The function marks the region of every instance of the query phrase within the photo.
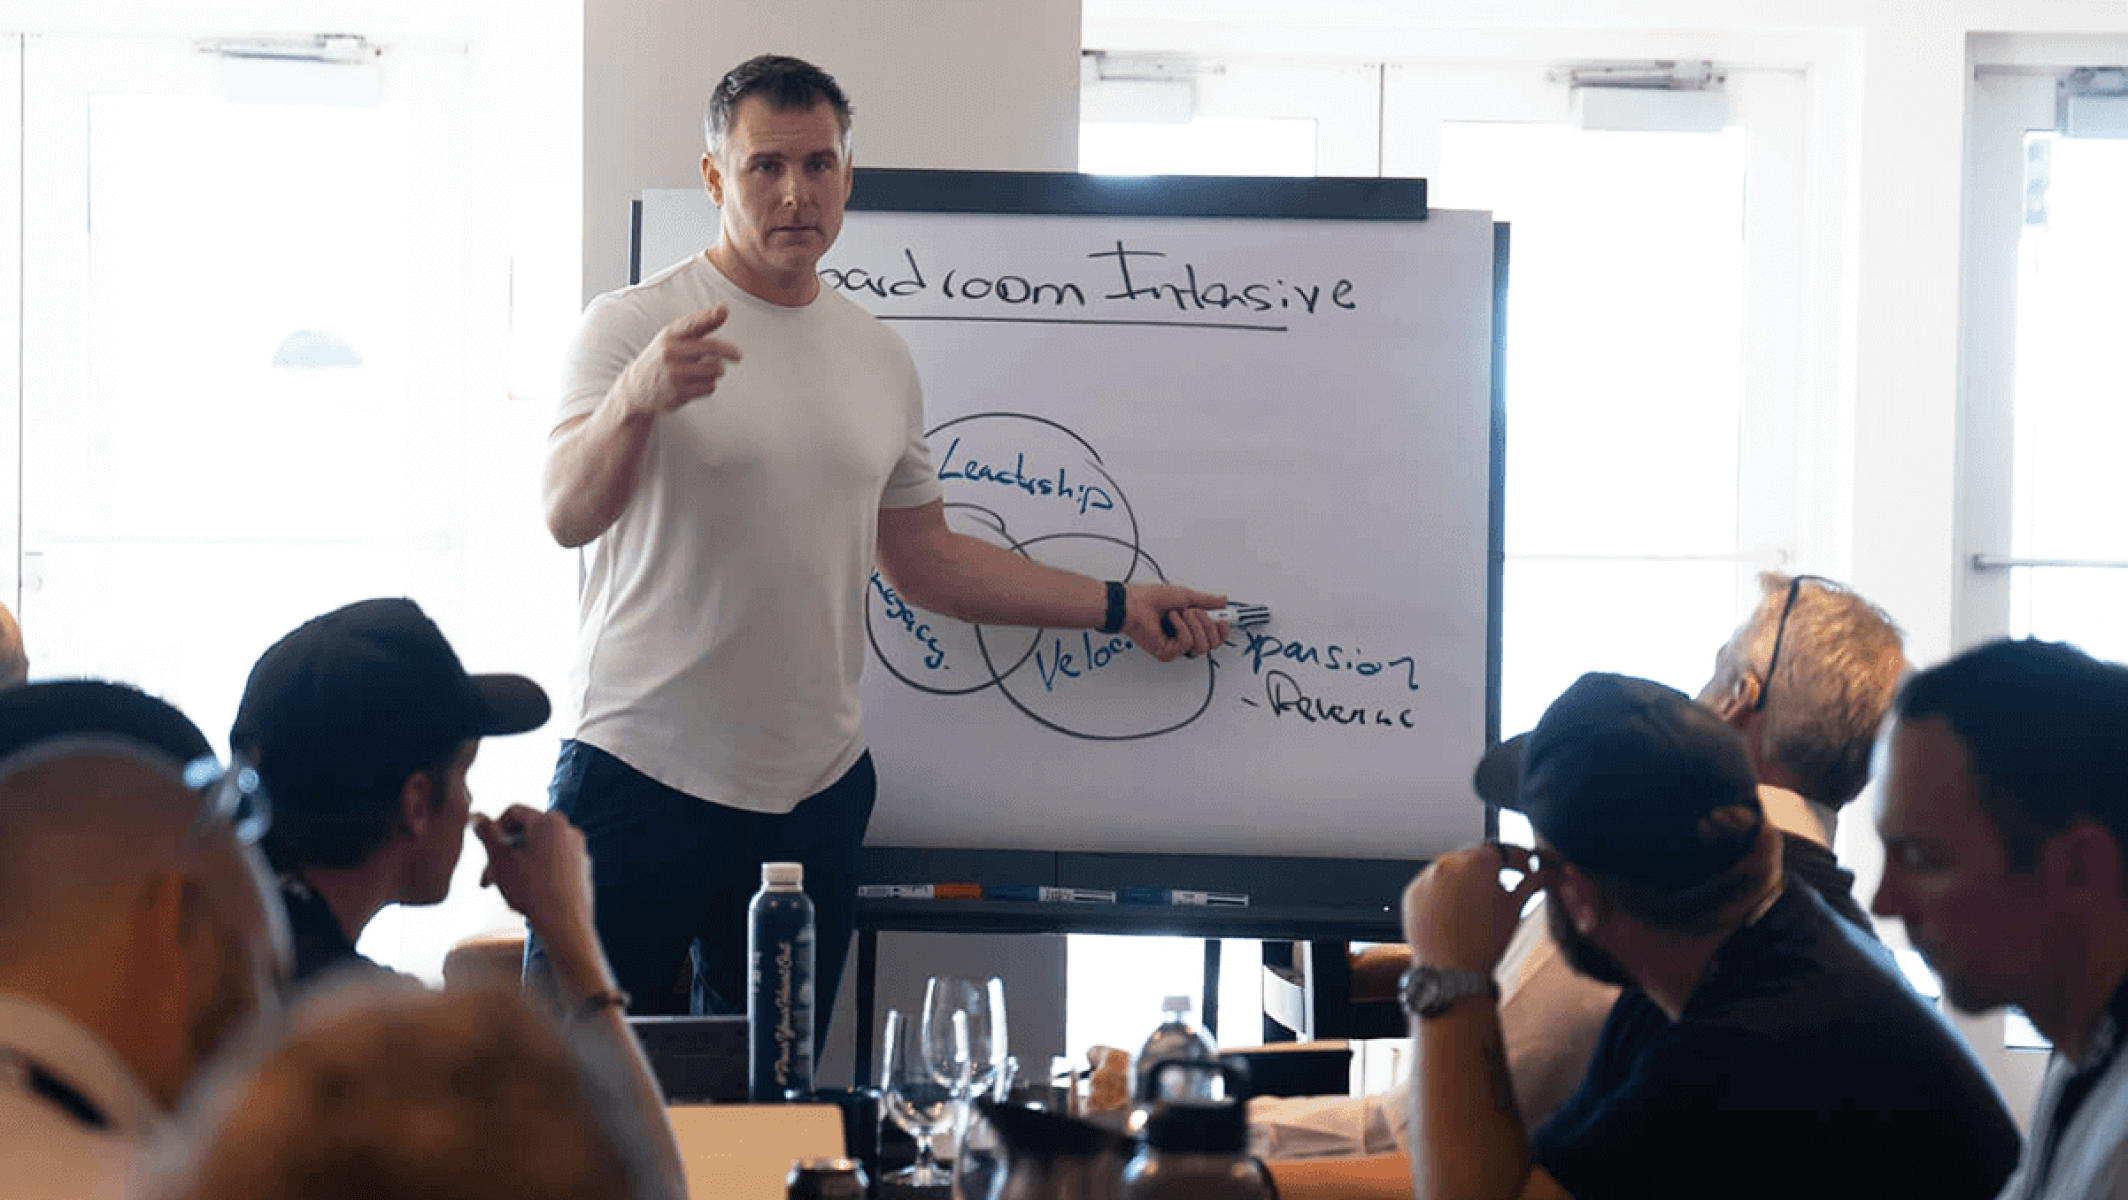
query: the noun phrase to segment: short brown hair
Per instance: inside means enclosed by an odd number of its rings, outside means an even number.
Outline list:
[[[845,93],[830,74],[808,62],[791,56],[759,55],[736,66],[721,79],[713,94],[704,119],[705,138],[712,154],[720,155],[740,103],[749,96],[761,96],[773,112],[806,111],[821,103],[828,103],[837,120],[845,153],[849,144],[853,110]]]
[[[2128,862],[2128,666],[2094,658],[2074,646],[2031,639],[2002,639],[1979,646],[1913,676],[1897,697],[1896,714],[1902,723],[1937,718],[1948,726],[1964,750],[1977,803],[2002,842],[2009,865],[2018,872],[2033,869],[2047,840],[2083,819],[2106,828]]]
[[[419,989],[352,985],[317,995],[290,1035],[221,1095],[191,1161],[180,1168],[168,1197],[252,1200],[297,1196],[315,1200],[428,1197],[472,1200],[637,1200],[651,1176],[610,1114],[615,1111],[589,1065],[542,1015],[507,990],[432,993]]]

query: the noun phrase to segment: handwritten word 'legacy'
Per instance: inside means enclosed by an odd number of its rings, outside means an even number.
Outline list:
[[[872,587],[883,601],[886,619],[900,624],[905,634],[928,650],[922,664],[928,670],[951,670],[950,665],[945,662],[945,651],[929,623],[921,620],[918,612],[909,606],[878,572],[873,572],[870,580]]]
[[[1053,478],[1044,472],[1032,477],[1026,474],[1026,453],[1018,451],[1010,468],[987,464],[970,457],[961,457],[961,439],[954,438],[938,465],[938,479],[990,483],[1016,488],[1031,496],[1055,497],[1076,506],[1078,513],[1112,510],[1115,506],[1114,498],[1106,488],[1094,483],[1071,481],[1066,467],[1059,465]]]
[[[979,273],[957,267],[927,272],[915,251],[904,247],[892,265],[846,266],[820,269],[820,279],[838,291],[881,299],[925,297],[1058,312],[1121,307],[1167,309],[1184,315],[1216,313],[1310,315],[1357,311],[1360,307],[1359,287],[1350,279],[1291,280],[1274,274],[1266,279],[1256,272],[1228,273],[1157,250],[1134,247],[1119,239],[1108,248],[1086,254],[1090,273],[1083,279],[1033,278],[1018,272]]]

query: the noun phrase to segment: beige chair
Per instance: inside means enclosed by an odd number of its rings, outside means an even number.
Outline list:
[[[523,933],[488,933],[467,938],[455,944],[446,954],[442,968],[446,990],[455,990],[483,987],[517,988],[521,978],[525,939]]]
[[[1266,942],[1264,946],[1264,1038],[1266,1042],[1355,1039],[1401,1036],[1407,1029],[1397,997],[1397,981],[1409,958],[1402,945],[1368,947],[1354,954],[1347,942]]]

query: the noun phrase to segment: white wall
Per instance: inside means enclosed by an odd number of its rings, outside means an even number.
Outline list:
[[[1077,158],[1079,26],[1078,0],[823,0],[807,5],[781,6],[721,0],[588,0],[585,6],[583,291],[586,298],[626,283],[629,203],[642,188],[700,187],[701,119],[710,90],[726,69],[758,53],[787,53],[811,60],[838,78],[855,107],[854,156],[859,165],[945,169],[1071,170]]]

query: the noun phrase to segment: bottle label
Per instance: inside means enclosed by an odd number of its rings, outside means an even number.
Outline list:
[[[751,964],[752,1100],[777,1101],[810,1092],[813,1080],[814,933],[809,921],[792,929],[765,931],[756,943]]]

